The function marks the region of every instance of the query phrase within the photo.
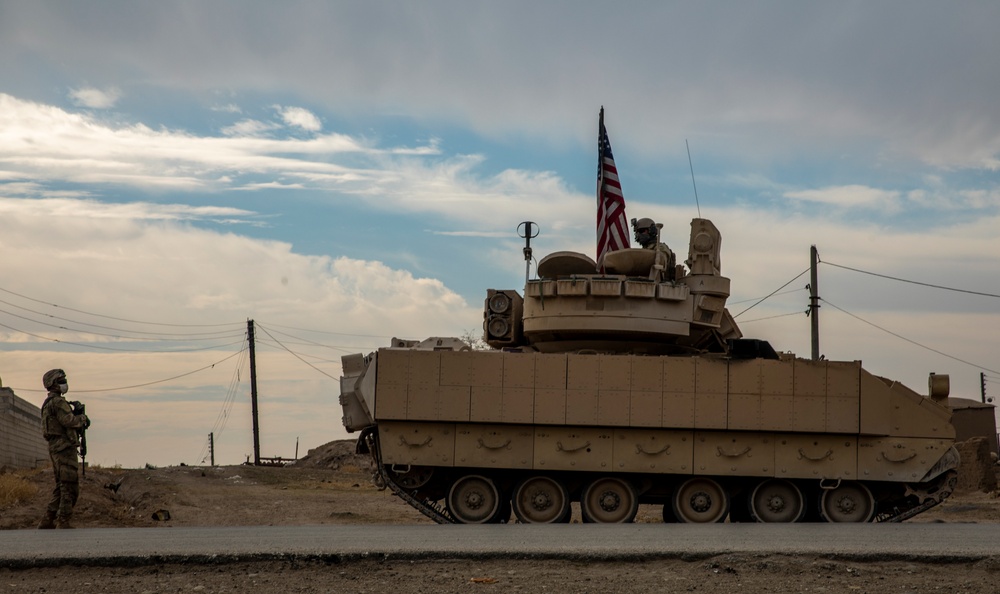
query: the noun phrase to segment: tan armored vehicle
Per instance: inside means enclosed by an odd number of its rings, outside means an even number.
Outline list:
[[[858,361],[807,360],[775,352],[766,342],[744,339],[725,306],[730,282],[721,275],[721,235],[709,220],[694,219],[685,268],[663,243],[655,249],[627,249],[609,253],[600,265],[581,253],[557,252],[543,258],[521,294],[514,290],[488,290],[484,310],[485,340],[493,350],[474,350],[457,338],[433,338],[420,342],[398,340],[372,354],[344,356],[340,398],[348,431],[362,431],[358,447],[374,456],[377,481],[438,522],[478,523],[511,521],[542,523],[570,521],[572,502],[578,502],[583,522],[632,522],[639,504],[661,504],[665,522],[902,521],[941,502],[953,489],[958,462],[947,399],[948,376],[930,375],[928,397],[865,370]]]

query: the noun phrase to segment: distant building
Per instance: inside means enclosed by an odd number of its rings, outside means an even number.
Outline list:
[[[41,412],[40,408],[15,395],[12,389],[0,386],[0,469],[9,469],[32,468],[48,464],[49,460],[47,446],[41,434]]]
[[[968,399],[950,397],[947,402],[953,413],[952,423],[956,431],[956,441],[964,441],[974,437],[984,437],[990,442],[991,452],[998,452],[998,444],[996,422],[994,411],[994,405]]]

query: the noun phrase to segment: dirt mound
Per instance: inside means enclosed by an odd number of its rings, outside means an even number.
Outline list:
[[[387,492],[380,492],[370,483],[371,467],[370,456],[356,454],[354,440],[338,440],[316,447],[294,463],[283,467],[227,466],[186,466],[134,469],[89,467],[81,481],[81,494],[72,522],[79,527],[138,527],[194,525],[202,526],[346,523],[396,521],[406,523],[425,520],[418,512]],[[43,514],[54,484],[52,469],[46,468],[5,474],[26,495],[0,506],[0,530],[34,528]]]
[[[295,462],[293,466],[308,468],[324,468],[334,470],[356,470],[365,471],[371,467],[371,459],[369,454],[356,454],[356,442],[352,440],[336,440],[307,451],[306,455]]]
[[[157,504],[154,490],[148,487],[146,476],[137,476],[141,471],[127,471],[120,469],[88,468],[85,477],[81,479],[81,496],[75,509],[74,524],[90,526],[96,523],[105,526],[127,527],[152,525],[152,519],[147,521],[142,517],[149,508]],[[44,514],[45,507],[55,484],[51,468],[16,472],[26,488],[35,494],[25,500],[0,511],[0,529],[21,529],[34,527]]]

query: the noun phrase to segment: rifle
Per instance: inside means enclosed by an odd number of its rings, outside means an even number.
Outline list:
[[[90,426],[89,418],[87,423],[82,427],[77,430],[80,441],[81,471],[81,478],[85,478],[87,448],[86,435],[86,429]],[[69,404],[71,405],[74,415],[85,415],[85,404],[79,401],[70,401]]]

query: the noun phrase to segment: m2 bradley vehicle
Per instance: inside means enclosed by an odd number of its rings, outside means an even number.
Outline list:
[[[858,361],[809,360],[775,352],[767,342],[745,339],[725,306],[731,282],[721,274],[721,234],[708,219],[693,219],[686,266],[677,264],[673,252],[657,241],[650,249],[627,248],[607,253],[600,264],[578,252],[555,252],[538,261],[537,279],[527,281],[523,291],[488,289],[484,309],[485,340],[492,350],[473,350],[458,338],[431,338],[421,342],[398,340],[374,353],[344,356],[340,399],[348,432],[361,431],[358,448],[373,455],[377,481],[437,522],[480,523],[518,521],[526,523],[568,522],[576,501],[584,522],[632,522],[639,504],[658,504],[666,522],[902,521],[932,507],[952,493],[958,464],[947,398],[948,376],[930,374],[928,396],[866,371]]]

